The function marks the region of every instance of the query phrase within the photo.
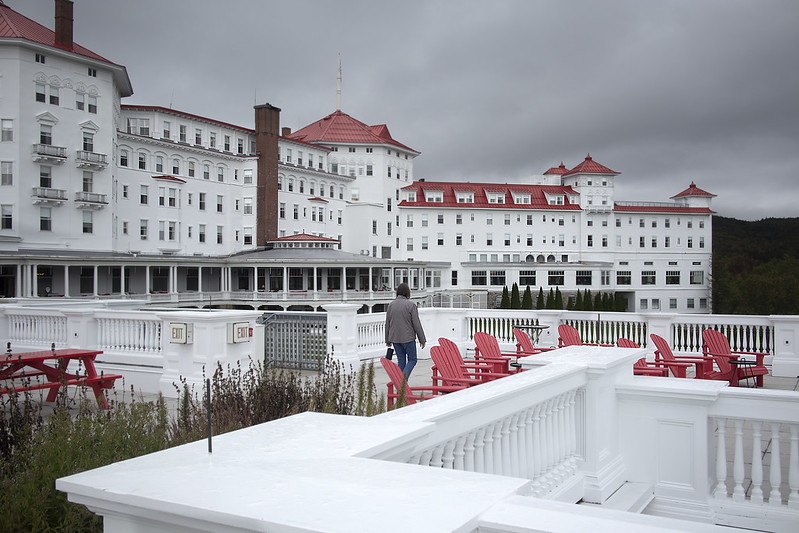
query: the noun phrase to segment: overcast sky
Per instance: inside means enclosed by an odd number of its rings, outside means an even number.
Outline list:
[[[268,102],[282,109],[281,124],[296,130],[336,110],[337,54],[343,61],[342,111],[368,124],[387,124],[394,138],[422,153],[415,161],[416,179],[519,182],[563,161],[571,169],[589,153],[597,161],[618,172],[616,200],[666,201],[693,182],[717,196],[712,206],[720,215],[744,219],[799,216],[799,4],[796,0],[572,1],[403,1],[122,0],[75,0],[75,41],[127,68],[135,94],[122,103],[165,106],[252,128],[254,103]],[[5,0],[6,4],[52,29],[53,0]]]

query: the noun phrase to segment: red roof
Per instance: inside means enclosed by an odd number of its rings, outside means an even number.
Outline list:
[[[650,205],[620,205],[616,204],[614,207],[614,212],[641,213],[671,213],[694,214],[712,214],[716,212],[706,207],[689,207],[677,205],[664,206]]]
[[[671,198],[688,197],[694,196],[707,197],[713,197],[717,196],[701,189],[697,187],[693,181],[692,181],[689,187]]]
[[[569,172],[569,171],[565,166],[563,162],[561,162],[560,166],[551,168],[544,173],[544,175],[553,174],[559,175],[563,175]]]
[[[172,181],[182,183],[186,183],[186,181],[180,178],[174,176],[168,175],[160,175],[158,176],[152,176],[153,179],[159,180]]]
[[[157,112],[164,113],[202,121],[219,125],[243,131],[244,133],[254,134],[255,130],[225,122],[177,110],[160,106],[135,105],[127,104],[123,104],[120,109],[125,110],[136,111]]]
[[[113,63],[101,56],[75,43],[69,48],[55,42],[55,32],[40,24],[18,13],[0,1],[0,38],[15,38],[27,40],[53,47],[94,59],[109,63]]]
[[[564,176],[576,174],[583,174],[587,173],[592,174],[609,174],[616,175],[620,174],[594,161],[589,153],[583,162],[582,162],[567,172],[563,174]]]
[[[363,144],[390,144],[410,152],[419,153],[392,138],[386,125],[369,126],[338,110],[331,114],[301,129],[286,136],[287,139],[296,140],[311,143],[340,143]]]
[[[330,238],[314,235],[312,235],[305,233],[299,233],[301,234],[292,235],[281,237],[276,238],[269,241],[270,242],[340,242],[336,239]]]
[[[578,194],[569,186],[484,183],[440,182],[426,182],[416,182],[403,188],[404,191],[417,190],[417,199],[414,203],[403,199],[398,205],[409,207],[455,207],[462,208],[527,209],[580,210],[579,204],[570,204],[567,196]],[[443,202],[426,202],[423,190],[443,192]],[[505,192],[505,204],[489,203],[486,192]],[[456,192],[473,192],[474,203],[458,203]],[[550,205],[547,199],[547,195],[564,195],[564,205]],[[531,203],[514,203],[514,195],[529,194]]]

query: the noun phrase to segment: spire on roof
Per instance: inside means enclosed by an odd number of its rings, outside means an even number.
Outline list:
[[[336,106],[337,111],[341,111],[341,101],[342,79],[342,70],[341,59],[341,55],[339,52],[338,59],[338,66],[337,89],[337,108]]]

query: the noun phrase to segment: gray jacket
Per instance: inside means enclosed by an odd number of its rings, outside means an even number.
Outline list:
[[[425,334],[420,321],[416,304],[405,297],[400,295],[393,301],[389,305],[386,313],[385,334],[385,339],[386,343],[405,343],[414,341],[417,336],[420,344],[426,344],[426,339]]]

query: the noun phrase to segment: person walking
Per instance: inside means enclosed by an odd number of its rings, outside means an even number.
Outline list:
[[[421,349],[425,347],[426,339],[425,334],[419,318],[417,306],[410,300],[411,292],[407,283],[401,283],[396,289],[397,298],[389,304],[386,312],[385,333],[386,346],[391,347],[392,345],[397,356],[398,366],[402,371],[407,381],[417,362],[417,354],[416,339],[418,338]]]

